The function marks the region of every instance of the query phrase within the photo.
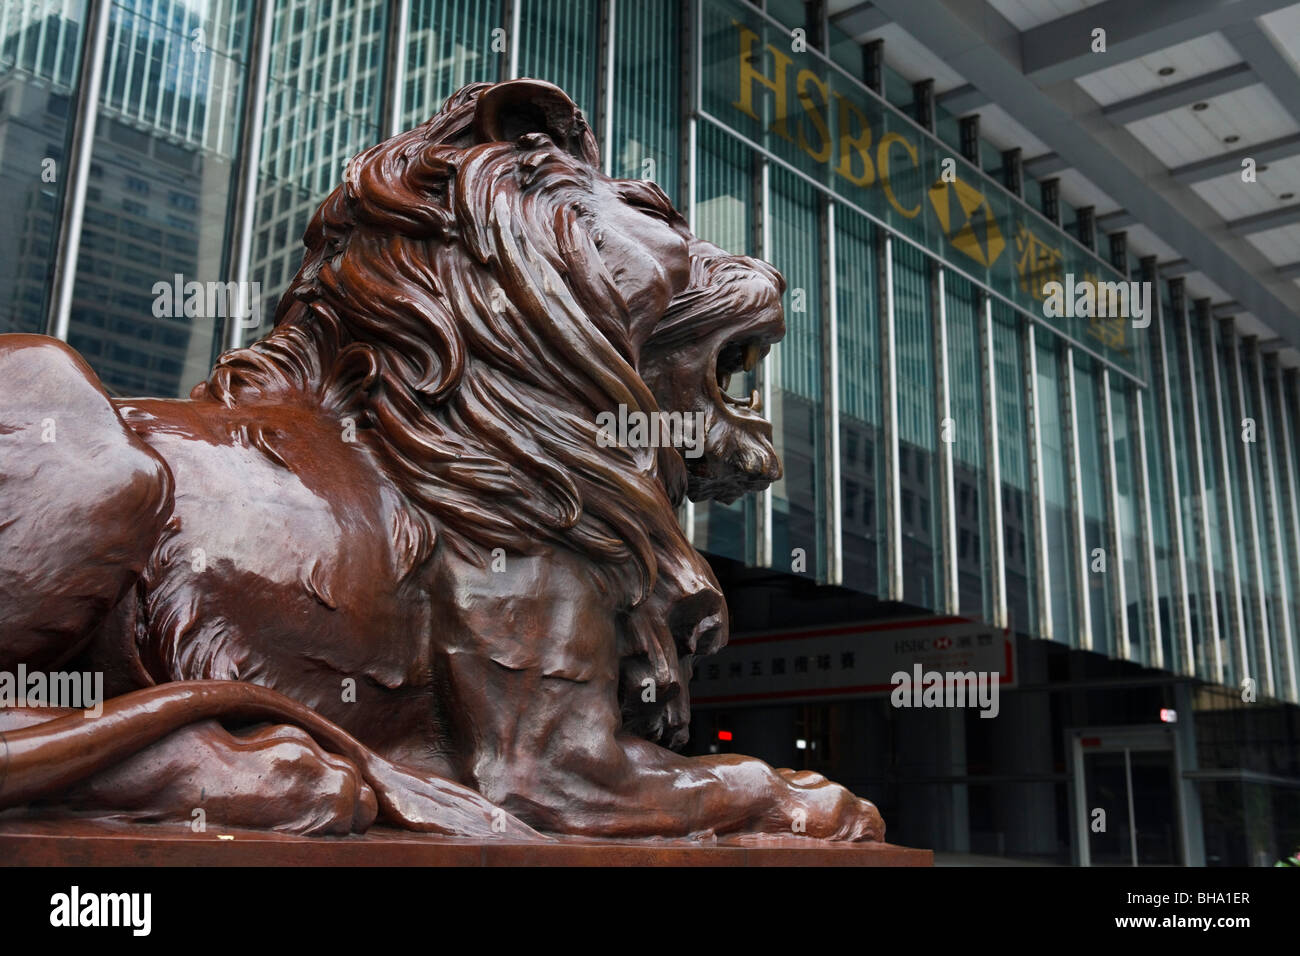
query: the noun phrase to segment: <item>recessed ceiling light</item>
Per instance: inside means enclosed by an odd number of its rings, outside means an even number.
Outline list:
[[[1193,111],[1202,111],[1208,108],[1208,103],[1204,102],[1198,102],[1192,105]]]
[[[1228,144],[1233,144],[1239,141],[1240,137],[1241,136],[1234,134],[1224,137],[1224,142]]]
[[[1160,76],[1167,76],[1171,75],[1175,72],[1175,68],[1171,66],[1166,66],[1161,68],[1157,71]]]
[[[1280,194],[1279,199],[1285,201],[1293,199],[1295,195],[1293,192],[1288,192]]]

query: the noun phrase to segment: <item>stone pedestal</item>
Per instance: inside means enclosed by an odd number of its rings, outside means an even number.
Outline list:
[[[718,866],[933,866],[933,851],[882,844],[827,844],[796,837],[747,837],[706,842],[662,839],[623,841],[566,838],[552,842],[492,841],[449,838],[374,827],[367,834],[344,837],[295,837],[276,833],[213,829],[197,834],[182,826],[116,825],[70,821],[13,820],[0,822],[0,865],[39,866]]]

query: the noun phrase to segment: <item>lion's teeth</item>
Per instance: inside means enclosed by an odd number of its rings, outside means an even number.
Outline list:
[[[729,373],[718,378],[718,383],[722,391],[726,391],[729,389],[731,378]]]
[[[763,408],[761,395],[756,389],[751,392],[750,401],[750,407],[757,412],[761,412]]]
[[[743,367],[745,371],[751,371],[757,364],[760,358],[760,348],[758,344],[750,342],[744,349]]]

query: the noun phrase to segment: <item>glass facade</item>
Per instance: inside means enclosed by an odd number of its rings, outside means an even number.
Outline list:
[[[701,504],[685,513],[696,545],[709,554],[906,606],[1009,625],[1017,633],[1230,686],[1255,677],[1263,694],[1295,702],[1300,568],[1300,419],[1295,374],[1155,275],[1160,314],[1150,329],[1047,320],[1034,284],[1051,268],[1106,277],[1109,266],[1041,216],[1030,179],[1022,202],[993,182],[1002,158],[984,143],[978,167],[957,156],[955,183],[937,175],[959,140],[953,118],[940,112],[934,136],[913,123],[911,86],[886,69],[884,99],[860,84],[861,50],[832,27],[824,44],[835,55],[785,63],[772,43],[804,11],[801,4],[773,5],[770,17],[730,0],[628,3],[621,0],[407,0],[120,0],[40,5],[0,2],[0,180],[18,217],[0,238],[0,331],[53,331],[69,339],[116,393],[186,394],[221,348],[264,331],[299,260],[302,231],[353,155],[384,137],[385,126],[420,123],[462,84],[528,74],[560,84],[587,112],[612,175],[653,178],[689,213],[695,232],[729,250],[769,258],[785,274],[787,335],[758,370],[732,378],[736,395],[763,389],[786,475],[766,493],[731,505]],[[259,282],[260,323],[160,302],[159,285]],[[82,65],[88,53],[102,57],[99,93],[87,103]],[[68,235],[66,210],[79,201],[79,227]],[[72,135],[79,115],[92,125],[78,145]],[[102,45],[88,47],[93,24],[102,22]],[[389,52],[396,35],[406,44],[400,61]],[[743,118],[731,99],[751,92]],[[70,263],[71,281],[52,281]]]

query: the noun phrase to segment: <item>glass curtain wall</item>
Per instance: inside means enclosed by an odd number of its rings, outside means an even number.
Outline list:
[[[786,325],[786,337],[772,349],[767,365],[773,381],[771,414],[775,446],[783,464],[783,477],[772,485],[772,543],[773,567],[822,580],[825,576],[825,503],[823,494],[825,461],[821,375],[823,314],[820,244],[821,195],[809,183],[774,165],[770,173],[772,261],[785,277],[787,286],[783,299]]]
[[[599,36],[598,7],[596,0],[522,0],[519,21],[520,38],[519,75],[546,80],[558,86],[572,98],[590,120],[596,116],[600,54],[604,38]]]
[[[677,160],[681,150],[681,92],[682,72],[678,67],[681,30],[680,5],[675,2],[619,2],[614,7],[614,32],[613,71],[614,82],[613,141],[602,148],[609,152],[608,165],[613,177],[654,180],[682,209]]]
[[[0,190],[13,217],[0,233],[0,332],[44,332],[49,304],[50,283],[66,182],[66,159],[86,26],[86,3],[72,2],[53,6],[0,1]]]
[[[275,0],[272,46],[254,225],[252,280],[259,282],[263,297],[262,326],[245,334],[245,342],[264,334],[274,320],[275,306],[302,262],[302,235],[322,200],[340,183],[348,160],[380,141],[387,6],[382,0],[335,0],[326,4],[293,0]]]
[[[898,402],[900,497],[904,601],[929,608],[936,607],[942,559],[939,536],[938,474],[936,456],[939,425],[935,405],[934,356],[934,319],[931,298],[930,260],[919,250],[900,241],[893,242],[893,271]]]
[[[113,0],[109,7],[108,41],[69,328],[69,342],[91,363],[111,393],[183,396],[206,374],[230,304],[224,294],[229,246],[229,209],[239,144],[250,32],[249,5],[230,0]],[[191,296],[194,281],[203,285],[204,295]]]
[[[985,424],[983,410],[980,326],[983,320],[982,299],[970,281],[949,271],[944,277],[945,285],[950,423],[941,423],[941,440],[952,444],[956,528],[957,534],[958,608],[961,614],[989,619],[992,615],[992,574],[989,565],[989,505],[986,492],[984,453]]]
[[[1001,302],[996,300],[993,304],[993,355],[995,367],[995,410],[998,426],[1004,553],[1009,623],[1013,631],[1039,635],[1037,597],[1034,583],[1038,570],[1033,517],[1030,507],[1030,456],[1027,391],[1030,385],[1024,359],[1024,329],[1016,312]]]
[[[875,229],[867,219],[844,207],[836,208],[836,272],[840,405],[840,454],[843,574],[844,586],[873,594],[882,593],[884,536],[881,532],[880,489],[884,488],[884,457],[881,451],[881,385],[879,316]]]
[[[493,30],[504,28],[505,0],[411,0],[409,12],[405,79],[402,103],[402,126],[409,129],[429,119],[455,91],[472,82],[494,82],[506,77],[510,39],[499,33],[500,42],[494,50]]]
[[[1071,646],[1078,646],[1077,598],[1075,585],[1077,552],[1074,537],[1065,444],[1066,426],[1062,403],[1063,385],[1062,350],[1058,341],[1051,334],[1039,333],[1036,337],[1036,357],[1038,412],[1043,479],[1043,508],[1045,515],[1046,559],[1044,563],[1048,581],[1054,639]]]

